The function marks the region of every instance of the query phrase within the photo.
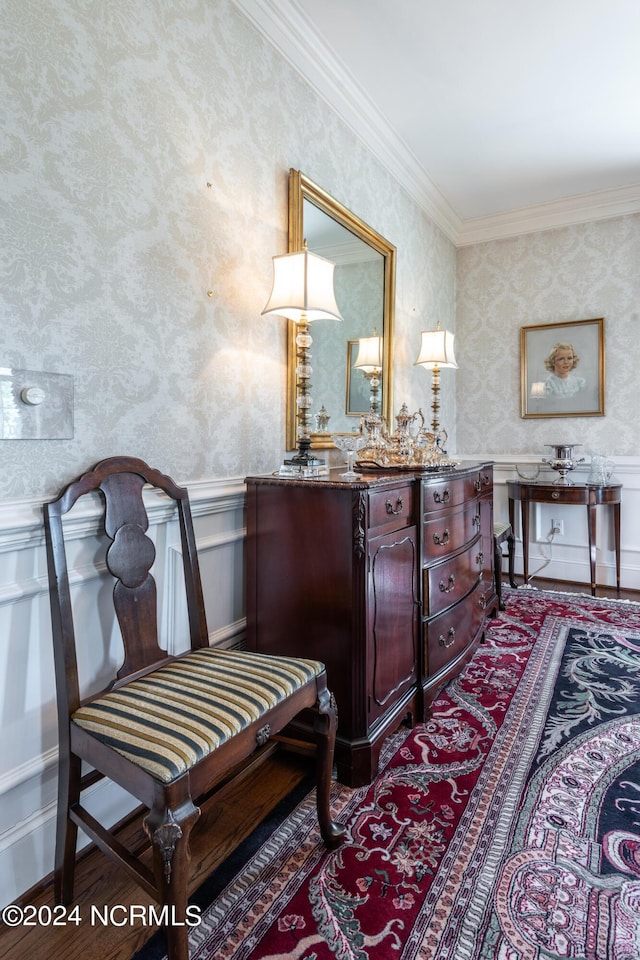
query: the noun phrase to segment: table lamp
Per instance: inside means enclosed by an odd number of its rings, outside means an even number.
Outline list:
[[[316,475],[325,462],[310,453],[311,439],[310,434],[312,398],[310,394],[311,352],[312,338],[310,334],[310,323],[320,319],[342,320],[334,292],[334,274],[335,264],[307,250],[306,240],[303,250],[273,257],[274,276],[271,294],[261,316],[283,316],[297,324],[296,347],[296,406],[298,454],[284,461],[282,472],[286,474]]]
[[[420,365],[432,371],[432,385],[433,401],[431,406],[433,411],[432,430],[437,435],[439,431],[439,381],[440,369],[444,367],[458,368],[454,353],[454,334],[441,329],[438,321],[435,331],[422,331],[420,351],[414,365]]]

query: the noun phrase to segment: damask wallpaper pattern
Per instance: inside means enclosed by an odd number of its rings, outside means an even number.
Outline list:
[[[458,449],[471,453],[482,451],[498,454],[546,455],[545,443],[572,442],[584,444],[580,453],[602,453],[611,456],[637,456],[640,451],[640,420],[637,415],[637,373],[640,362],[640,215],[633,215],[468,246],[457,251],[457,325],[456,356],[458,361],[457,424]],[[520,327],[593,318],[605,317],[606,388],[604,417],[521,419],[520,415]]]
[[[416,406],[428,400],[429,382],[414,364],[421,328],[455,324],[455,250],[393,178],[229,0],[4,0],[0,55],[5,65],[0,96],[5,114],[0,198],[3,257],[0,266],[0,365],[73,375],[75,391],[75,434],[72,441],[1,441],[0,499],[46,497],[77,472],[101,457],[118,454],[139,455],[183,482],[267,471],[279,465],[284,450],[286,323],[259,317],[271,287],[271,257],[286,251],[288,168],[298,167],[398,246],[396,398]],[[450,425],[455,418],[454,379],[443,378],[442,401]]]

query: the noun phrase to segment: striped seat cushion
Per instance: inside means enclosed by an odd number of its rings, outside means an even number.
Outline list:
[[[72,717],[72,721],[164,783],[172,781],[323,671],[325,665],[315,660],[260,655],[247,652],[205,648],[190,653],[148,675],[110,692],[79,708]]]
[[[511,525],[507,522],[495,521],[493,527],[493,533],[494,537],[499,537],[507,531]]]

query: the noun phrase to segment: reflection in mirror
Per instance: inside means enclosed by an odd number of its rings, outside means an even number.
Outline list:
[[[301,249],[305,240],[310,250],[335,263],[334,286],[336,298],[343,320],[339,325],[319,320],[313,323],[311,413],[313,429],[312,446],[316,448],[332,446],[331,434],[358,432],[361,416],[369,412],[371,405],[371,377],[356,367],[359,339],[375,336],[382,336],[382,367],[376,401],[384,418],[390,423],[392,406],[391,389],[393,316],[395,289],[395,247],[297,170],[290,171],[289,250]],[[296,383],[295,324],[289,323],[287,447],[292,450],[296,445],[296,426],[295,409]]]

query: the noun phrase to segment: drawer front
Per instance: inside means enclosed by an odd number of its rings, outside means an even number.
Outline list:
[[[414,485],[406,485],[396,488],[389,488],[383,491],[369,493],[369,527],[372,535],[376,536],[384,532],[401,529],[414,523]]]
[[[436,674],[462,653],[470,642],[475,638],[483,623],[485,605],[482,593],[482,582],[473,591],[455,606],[431,621],[423,624],[423,664],[424,676],[432,676]]]
[[[484,562],[481,537],[477,537],[470,547],[455,556],[435,565],[423,568],[424,616],[432,617],[460,600],[481,578]]]
[[[429,561],[440,559],[458,550],[473,540],[480,530],[480,516],[478,503],[474,501],[460,509],[453,509],[424,523],[424,558]]]
[[[429,519],[430,514],[434,511],[462,504],[478,496],[481,488],[481,482],[478,473],[462,477],[454,477],[434,483],[429,482],[425,483],[424,492],[424,504],[425,520]]]

